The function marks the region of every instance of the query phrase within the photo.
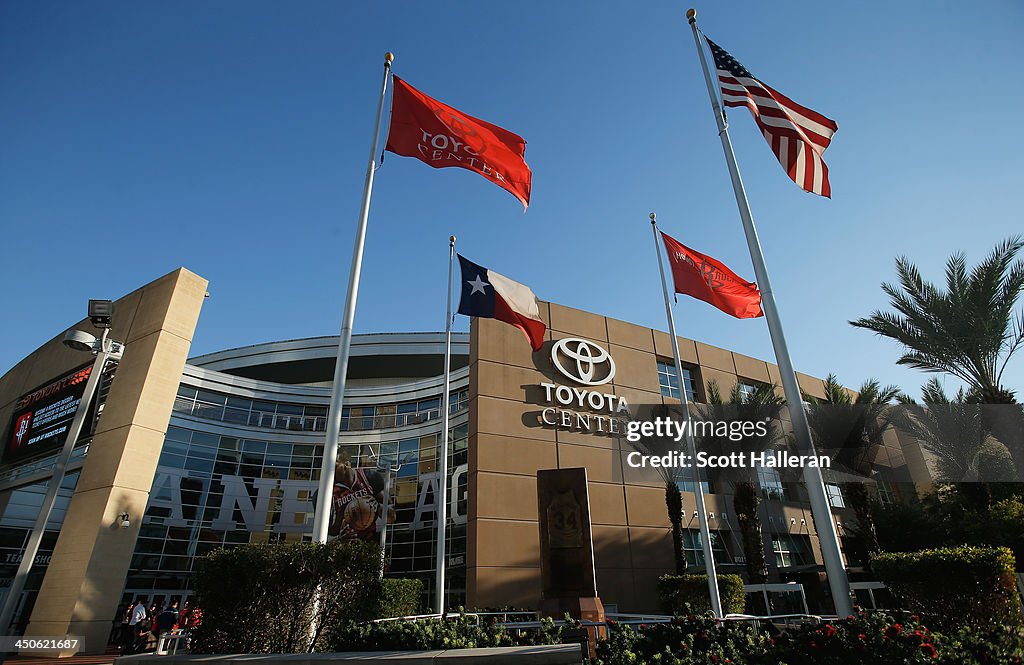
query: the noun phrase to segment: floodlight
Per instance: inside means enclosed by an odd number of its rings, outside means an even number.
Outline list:
[[[90,299],[88,305],[88,315],[93,325],[98,328],[110,328],[113,311],[113,300],[96,300]]]
[[[68,347],[77,351],[89,352],[93,352],[99,347],[99,340],[94,336],[86,332],[78,330],[70,330],[65,335],[63,339],[63,344]]]

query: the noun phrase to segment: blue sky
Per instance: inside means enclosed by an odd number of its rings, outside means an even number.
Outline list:
[[[0,272],[8,313],[0,360],[2,372],[82,314],[88,297],[115,297],[183,264],[211,281],[192,352],[196,354],[265,341],[338,333],[384,51],[396,52],[394,72],[437,99],[523,135],[534,176],[532,205],[526,215],[513,197],[469,171],[431,169],[416,160],[389,155],[377,174],[355,332],[443,330],[447,237],[454,232],[462,254],[532,287],[539,297],[664,330],[666,324],[647,214],[655,210],[665,231],[754,278],[683,4],[667,2],[390,3],[225,1],[158,3],[0,2],[0,219],[8,256]],[[872,376],[915,392],[928,376],[895,366],[898,348],[846,323],[886,304],[878,283],[894,278],[894,256],[907,253],[934,280],[949,254],[962,249],[973,263],[1006,236],[1024,230],[1018,206],[1024,150],[1020,64],[1024,5],[1009,0],[980,3],[715,2],[698,7],[701,28],[761,79],[840,124],[827,156],[834,199],[804,194],[784,174],[744,108],[730,111],[731,131],[797,369],[815,376],[835,371],[848,386]],[[681,297],[675,311],[681,335],[773,360],[764,319],[737,321],[700,302]],[[1004,382],[1024,393],[1024,359],[1013,360]]]

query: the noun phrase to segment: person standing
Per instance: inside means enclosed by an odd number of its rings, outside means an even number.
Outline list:
[[[143,598],[138,598],[133,606],[130,606],[127,615],[127,629],[124,642],[122,646],[124,654],[129,654],[134,653],[140,622],[144,623],[147,617],[147,613],[145,604]]]
[[[178,621],[179,614],[177,601],[173,601],[157,616],[154,627],[154,632],[157,636],[157,648],[161,649],[161,641],[166,639],[172,630],[173,631]]]

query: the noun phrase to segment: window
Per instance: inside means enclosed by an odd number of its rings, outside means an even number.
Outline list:
[[[738,384],[738,388],[743,401],[746,402],[753,397],[754,394],[763,389],[767,388],[767,384],[747,379],[740,378]]]
[[[758,467],[757,472],[758,478],[758,482],[766,499],[772,499],[781,500],[785,499],[785,489],[781,480],[781,477],[777,469],[770,467]]]
[[[702,547],[702,534],[696,530],[683,530],[683,545],[687,563],[692,566],[704,566],[704,553]],[[716,563],[727,563],[731,561],[719,532],[710,531],[712,550]]]
[[[692,481],[689,480],[685,481],[677,481],[676,484],[681,491],[686,492],[696,493],[696,484]],[[704,494],[710,494],[711,492],[710,484],[706,481],[702,481],[700,484]]]
[[[894,487],[887,481],[878,480],[876,487],[879,502],[883,505],[887,506],[892,505],[897,502],[897,496]]]
[[[661,395],[669,397],[680,398],[678,374],[673,362],[658,360],[657,365]],[[690,401],[696,401],[696,383],[694,377],[694,371],[684,366],[683,371],[687,399]]]
[[[174,405],[174,411],[207,419],[270,429],[297,431],[325,431],[328,412],[327,406],[304,405],[294,403],[272,402],[230,396],[222,393],[180,385]],[[390,404],[361,406],[342,408],[341,431],[363,431],[373,429],[388,429],[440,419],[440,397],[431,399]],[[450,413],[454,414],[468,408],[468,389],[463,389],[450,393]]]
[[[805,565],[814,563],[807,538],[803,536],[795,536],[788,534],[772,535],[772,544],[777,566],[782,567]]]
[[[829,483],[826,486],[830,505],[834,508],[845,508],[845,504],[842,492],[841,485]]]

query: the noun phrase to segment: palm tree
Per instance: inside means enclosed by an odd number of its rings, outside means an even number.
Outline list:
[[[832,468],[868,478],[871,474],[871,465],[879,448],[883,445],[883,436],[892,419],[890,406],[900,395],[899,388],[891,385],[883,387],[876,379],[865,380],[855,396],[845,389],[834,374],[829,374],[823,382],[824,399],[820,399],[805,395],[804,400],[809,402],[808,419],[818,451],[831,455]],[[878,542],[871,510],[871,501],[863,481],[851,481],[843,484],[844,494],[857,519],[856,534],[863,545],[865,555],[878,550]]]
[[[905,256],[898,257],[896,262],[899,284],[883,283],[882,288],[896,312],[875,311],[868,317],[849,322],[854,326],[867,329],[896,341],[904,347],[904,353],[897,362],[923,371],[952,374],[964,382],[978,402],[989,404],[1015,403],[1014,393],[1000,384],[1007,363],[1024,341],[1024,316],[1013,314],[1017,299],[1024,289],[1024,263],[1014,258],[1024,244],[1020,236],[1014,236],[997,245],[990,255],[968,273],[965,255],[958,252],[948,259],[946,266],[946,286],[944,290],[923,279],[917,267]]]
[[[665,502],[671,529],[673,544],[673,554],[676,574],[680,575],[688,571],[683,538],[683,525],[684,515],[682,494],[678,485],[683,479],[683,469],[678,466],[661,466],[655,467],[665,484]],[[628,444],[642,454],[659,457],[680,449],[680,445],[670,437],[645,437],[635,443],[623,438]],[[650,420],[659,417],[672,417],[676,420],[682,420],[681,406],[653,405]]]
[[[779,417],[785,406],[785,399],[777,394],[775,385],[759,385],[751,392],[744,393],[737,384],[730,392],[728,403],[724,400],[717,382],[713,380],[707,382],[708,403],[701,410],[701,419],[717,423],[768,421],[769,425],[764,436],[755,435],[744,438],[740,443],[745,453],[760,452],[775,447],[785,440],[785,435],[779,423]],[[734,478],[735,490],[733,505],[739,524],[749,584],[765,583],[768,575],[761,521],[757,511],[760,502],[756,480],[749,468],[736,470],[739,475]],[[701,437],[701,448],[713,456],[736,451],[738,444],[727,436],[712,435]]]
[[[1006,446],[992,437],[984,418],[982,405],[972,404],[962,388],[950,399],[937,379],[933,378],[922,389],[922,406],[906,395],[900,397],[905,409],[895,423],[918,440],[923,448],[934,456],[936,480],[941,483],[955,483],[959,486],[982,484],[992,481],[1007,481],[1015,479],[1015,468]]]
[[[819,452],[823,449],[831,454],[833,468],[839,468],[858,475],[870,475],[870,464],[890,423],[887,407],[902,393],[898,387],[891,385],[883,387],[876,379],[864,380],[855,397],[845,389],[834,374],[829,374],[823,382],[824,399],[804,395],[804,399],[809,403],[808,420]]]

